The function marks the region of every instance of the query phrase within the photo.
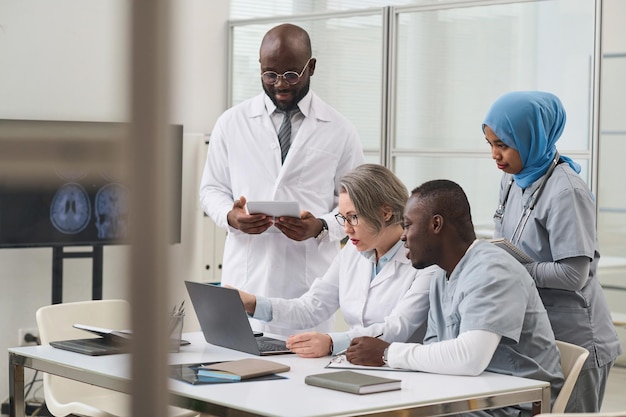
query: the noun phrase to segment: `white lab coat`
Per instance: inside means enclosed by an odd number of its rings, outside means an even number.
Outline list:
[[[382,335],[382,339],[388,342],[406,342],[417,332],[418,343],[422,341],[428,316],[430,283],[433,276],[443,275],[444,271],[435,265],[421,270],[415,269],[407,257],[408,250],[401,247],[372,280],[373,261],[358,251],[352,243],[348,242],[323,277],[317,279],[309,291],[300,298],[290,300],[270,298],[273,322],[293,331],[308,327],[331,316],[340,308],[349,330],[345,333],[331,333],[334,345],[334,353],[347,348],[351,339],[361,336],[373,336]]]
[[[338,225],[334,217],[338,199],[338,182],[341,176],[364,162],[362,146],[355,128],[350,122],[310,91],[299,103],[301,112],[305,117],[292,143],[285,161],[281,166],[280,147],[276,132],[265,105],[264,93],[243,102],[229,109],[218,119],[212,132],[200,190],[201,206],[217,225],[228,230],[223,261],[222,282],[251,293],[270,297],[295,298],[306,292],[316,277],[322,276],[339,250],[339,241],[344,235],[343,228]],[[227,214],[232,208],[234,200],[243,195],[248,200],[294,200],[300,202],[300,208],[326,220],[330,229],[329,237],[321,241],[312,238],[301,242],[290,240],[281,233],[266,232],[260,235],[248,235],[230,227],[227,222]],[[285,332],[255,323],[254,328],[277,334]],[[329,331],[328,323],[314,330]]]

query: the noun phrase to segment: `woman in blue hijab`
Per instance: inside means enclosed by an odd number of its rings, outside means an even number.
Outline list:
[[[501,182],[499,206],[494,216],[495,228],[494,237],[506,238],[536,261],[524,265],[535,281],[549,316],[556,339],[585,347],[590,353],[571,395],[565,412],[599,412],[609,372],[621,349],[596,272],[599,259],[596,230],[596,211],[594,199],[586,184],[579,176],[580,166],[569,158],[558,153],[556,146],[565,126],[566,114],[560,99],[551,93],[536,91],[521,91],[504,94],[493,103],[481,127],[497,166],[504,174]]]

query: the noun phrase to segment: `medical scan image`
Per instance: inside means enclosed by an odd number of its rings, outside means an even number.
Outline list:
[[[57,190],[52,200],[50,208],[50,220],[56,230],[65,234],[76,234],[83,230],[88,224],[91,217],[91,213],[92,209],[88,194],[84,187],[77,183],[66,183]]]
[[[120,183],[109,183],[100,188],[96,194],[95,201],[96,226],[98,230],[98,238],[103,239],[123,239],[128,237],[129,233],[129,196],[128,189]]]

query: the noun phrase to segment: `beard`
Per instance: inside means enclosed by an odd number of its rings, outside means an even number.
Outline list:
[[[300,100],[309,92],[310,86],[310,77],[306,83],[296,94],[293,99],[290,103],[286,105],[283,103],[277,101],[274,95],[275,91],[275,86],[268,86],[262,82],[262,86],[267,96],[268,96],[278,109],[285,111],[289,111],[296,108]]]

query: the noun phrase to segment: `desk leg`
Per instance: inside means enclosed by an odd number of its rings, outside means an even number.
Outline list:
[[[9,413],[10,417],[25,417],[24,381],[24,368],[22,364],[18,363],[14,354],[9,353]]]
[[[550,387],[546,387],[542,389],[542,402],[532,402],[532,416],[539,414],[544,413],[550,413],[551,409],[551,392]]]

